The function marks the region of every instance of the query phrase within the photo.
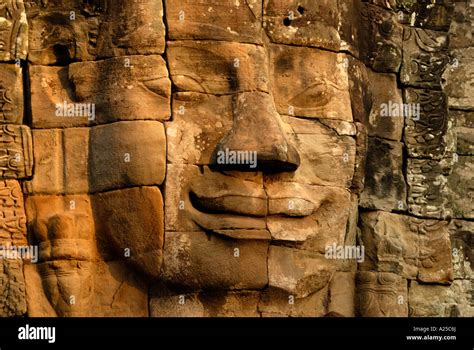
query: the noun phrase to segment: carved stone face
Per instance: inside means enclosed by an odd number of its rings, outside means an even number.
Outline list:
[[[137,1],[125,0],[0,0],[0,58],[5,61],[28,57],[26,80],[19,65],[5,64],[0,79],[0,179],[9,178],[3,198],[15,189],[15,206],[5,200],[0,205],[8,213],[0,241],[22,240],[39,246],[39,264],[12,264],[12,274],[23,269],[25,279],[7,288],[23,291],[23,304],[12,297],[10,312],[35,316],[285,316],[322,316],[332,312],[348,316],[407,316],[409,295],[415,315],[426,313],[423,294],[431,284],[448,285],[453,279],[449,231],[460,233],[456,244],[468,247],[468,220],[473,215],[456,186],[470,164],[468,127],[461,126],[462,156],[455,168],[453,138],[449,133],[448,104],[453,102],[462,112],[473,108],[464,92],[455,90],[456,99],[450,102],[442,87],[442,75],[448,63],[448,4],[421,4],[414,0],[208,0],[204,1],[170,0]],[[22,126],[23,100],[31,101],[31,114]],[[454,271],[465,281],[470,270]],[[20,192],[20,179],[26,197],[24,210]],[[29,30],[26,57],[26,17]],[[453,224],[443,220],[456,214]],[[448,197],[456,200],[450,209]]]
[[[204,23],[208,7],[203,5],[186,5],[183,9],[187,27],[179,22],[180,5],[171,3],[166,8],[173,40],[168,43],[167,56],[171,79],[174,85],[172,120],[166,123],[168,150],[167,176],[165,183],[165,241],[162,280],[171,290],[169,300],[157,294],[152,313],[159,315],[167,308],[175,308],[172,295],[178,295],[183,290],[197,291],[258,290],[269,287],[267,303],[281,304],[290,297],[305,300],[322,300],[330,280],[342,262],[325,258],[326,246],[339,246],[354,239],[354,230],[346,225],[355,212],[350,190],[354,174],[356,146],[349,87],[349,56],[322,50],[271,44],[257,22],[262,21],[260,3],[256,1],[238,6],[228,1],[212,7],[215,31],[207,31]],[[271,3],[265,11],[273,16],[265,19],[284,31],[287,14],[281,5]],[[306,15],[316,19],[318,10],[322,12],[333,6],[329,3],[321,8],[308,6],[313,12]]]

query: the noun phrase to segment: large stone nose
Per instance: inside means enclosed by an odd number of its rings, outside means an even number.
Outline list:
[[[283,130],[280,119],[275,107],[273,99],[269,94],[261,92],[248,92],[235,95],[233,102],[233,114],[234,120],[232,130],[221,140],[213,154],[212,165],[219,170],[259,171],[272,172],[295,171],[300,164],[300,158],[296,148],[289,143]]]

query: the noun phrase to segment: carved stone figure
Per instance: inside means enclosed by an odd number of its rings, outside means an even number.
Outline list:
[[[23,267],[28,261],[15,258],[4,254],[11,246],[26,246],[27,243],[26,218],[21,190],[20,186],[17,180],[2,180],[0,183],[0,196],[2,217],[0,227],[0,241],[2,257],[0,261],[0,317],[10,317],[24,314],[27,310],[25,295],[26,294],[25,281],[23,274]]]
[[[2,22],[0,26],[0,61],[15,61],[19,62],[20,59],[25,59],[27,55],[28,45],[28,25],[23,0],[3,0],[0,4],[0,17],[2,18]]]

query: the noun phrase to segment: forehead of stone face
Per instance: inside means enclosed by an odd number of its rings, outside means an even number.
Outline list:
[[[166,8],[166,18],[169,34],[169,38],[173,40],[186,40],[190,39],[211,40],[219,40],[260,44],[263,42],[262,32],[262,0],[256,0],[237,1],[233,0],[209,0],[203,1],[187,0],[181,1],[169,0],[165,0]]]

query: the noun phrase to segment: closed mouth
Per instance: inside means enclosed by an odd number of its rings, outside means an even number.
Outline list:
[[[267,219],[276,217],[291,218],[296,220],[312,215],[319,206],[308,199],[296,195],[283,197],[269,197],[263,188],[253,183],[245,181],[222,184],[217,184],[202,178],[193,182],[188,193],[190,202],[192,207],[191,211],[194,222],[204,230],[231,236],[240,236],[235,238],[242,238],[246,236],[264,236],[256,235],[256,231],[267,231]],[[228,231],[236,231],[236,234],[230,235]]]

